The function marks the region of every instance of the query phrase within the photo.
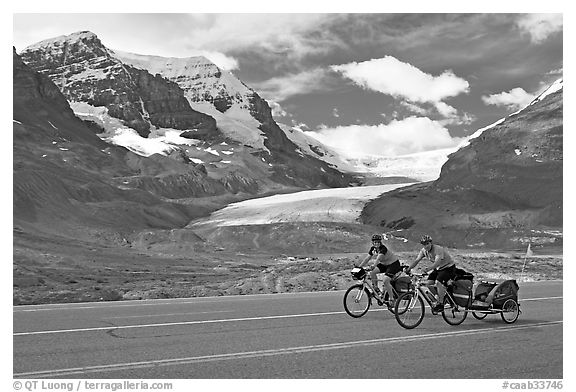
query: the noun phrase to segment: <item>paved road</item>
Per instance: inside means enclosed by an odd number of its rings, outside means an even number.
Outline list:
[[[378,308],[359,319],[352,319],[344,313],[342,305],[343,291],[122,302],[24,306],[14,307],[14,378],[174,378],[456,378],[557,379],[563,377],[562,281],[523,283],[520,290],[521,316],[514,325],[505,324],[498,315],[491,315],[481,322],[470,316],[461,326],[453,327],[428,311],[422,324],[414,330],[404,330],[388,311]]]

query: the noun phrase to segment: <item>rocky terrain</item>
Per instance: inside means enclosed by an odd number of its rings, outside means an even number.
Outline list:
[[[14,259],[14,304],[28,304],[142,299],[255,294],[308,291],[344,290],[353,283],[350,271],[354,263],[364,257],[365,251],[361,246],[366,242],[355,242],[357,253],[339,253],[303,254],[275,252],[237,252],[198,241],[196,246],[188,244],[179,256],[156,252],[159,248],[135,249],[126,244],[123,248],[114,245],[106,246],[81,242],[71,243],[55,239],[47,239],[40,243],[24,234],[16,233]],[[520,279],[524,261],[523,252],[500,252],[464,251],[452,250],[458,265],[474,274],[477,279]],[[535,256],[527,259],[522,281],[562,279],[563,258],[561,254],[538,255],[535,251]],[[402,261],[413,260],[417,252],[417,248],[398,252]],[[230,241],[236,248],[242,244]]]
[[[407,238],[416,239],[421,232],[427,232],[439,241],[455,247],[519,247],[529,242],[557,246],[562,245],[563,207],[563,93],[561,80],[524,109],[507,117],[470,140],[468,144],[450,155],[448,161],[443,165],[439,178],[432,182],[418,184],[391,192],[368,204],[362,213],[362,222],[392,229],[397,222],[407,222],[404,228],[414,233]]]

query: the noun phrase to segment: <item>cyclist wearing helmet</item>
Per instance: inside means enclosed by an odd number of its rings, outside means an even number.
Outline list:
[[[394,300],[393,292],[391,284],[391,278],[401,270],[400,262],[397,256],[392,251],[382,244],[382,237],[378,234],[372,235],[372,246],[368,252],[368,256],[357,266],[362,267],[371,260],[373,256],[376,256],[377,265],[371,272],[371,280],[377,295],[383,296],[378,287],[378,279],[377,274],[381,273],[385,274],[383,281],[383,285],[384,289],[388,294],[389,303],[386,305],[391,305]]]
[[[445,248],[435,244],[433,244],[432,238],[428,235],[422,235],[420,242],[424,247],[420,251],[415,261],[408,267],[407,271],[409,271],[413,268],[424,258],[425,258],[433,262],[432,269],[428,277],[428,284],[433,285],[437,288],[438,298],[438,302],[433,310],[436,312],[443,310],[443,302],[446,291],[446,285],[449,279],[454,278],[456,266],[450,255]]]

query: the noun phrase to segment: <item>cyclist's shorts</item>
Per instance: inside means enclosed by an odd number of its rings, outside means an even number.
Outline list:
[[[381,263],[378,263],[376,267],[380,270],[380,273],[384,273],[386,275],[390,277],[392,277],[402,269],[399,260],[397,260],[391,264],[385,265]]]
[[[441,282],[443,285],[447,285],[448,280],[452,279],[455,275],[455,273],[456,267],[454,263],[452,266],[439,270],[435,270],[428,275],[428,280],[437,281]]]

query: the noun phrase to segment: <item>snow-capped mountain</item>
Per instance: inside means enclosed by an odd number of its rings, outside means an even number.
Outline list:
[[[220,69],[204,57],[176,58],[137,55],[106,48],[94,33],[80,32],[43,41],[28,47],[21,53],[23,60],[34,69],[50,77],[67,97],[78,116],[95,122],[105,130],[100,136],[110,142],[121,145],[140,155],[150,155],[154,153],[180,155],[193,162],[207,164],[208,173],[218,176],[217,171],[241,171],[242,175],[259,179],[266,178],[280,184],[304,187],[329,186],[347,186],[353,179],[313,155],[301,156],[296,145],[289,139],[272,118],[270,107],[258,94],[228,72]],[[206,162],[207,153],[214,156]],[[222,142],[231,146],[222,148]]]
[[[109,115],[122,121],[125,126],[133,129],[140,135],[146,138],[154,128],[172,128],[180,130],[201,129],[205,134],[216,135],[216,124],[214,119],[191,108],[178,87],[165,79],[132,67],[117,60],[93,33],[84,31],[43,41],[28,47],[21,53],[22,60],[35,70],[48,76],[59,88],[70,102],[84,102],[96,107],[106,107]]]

